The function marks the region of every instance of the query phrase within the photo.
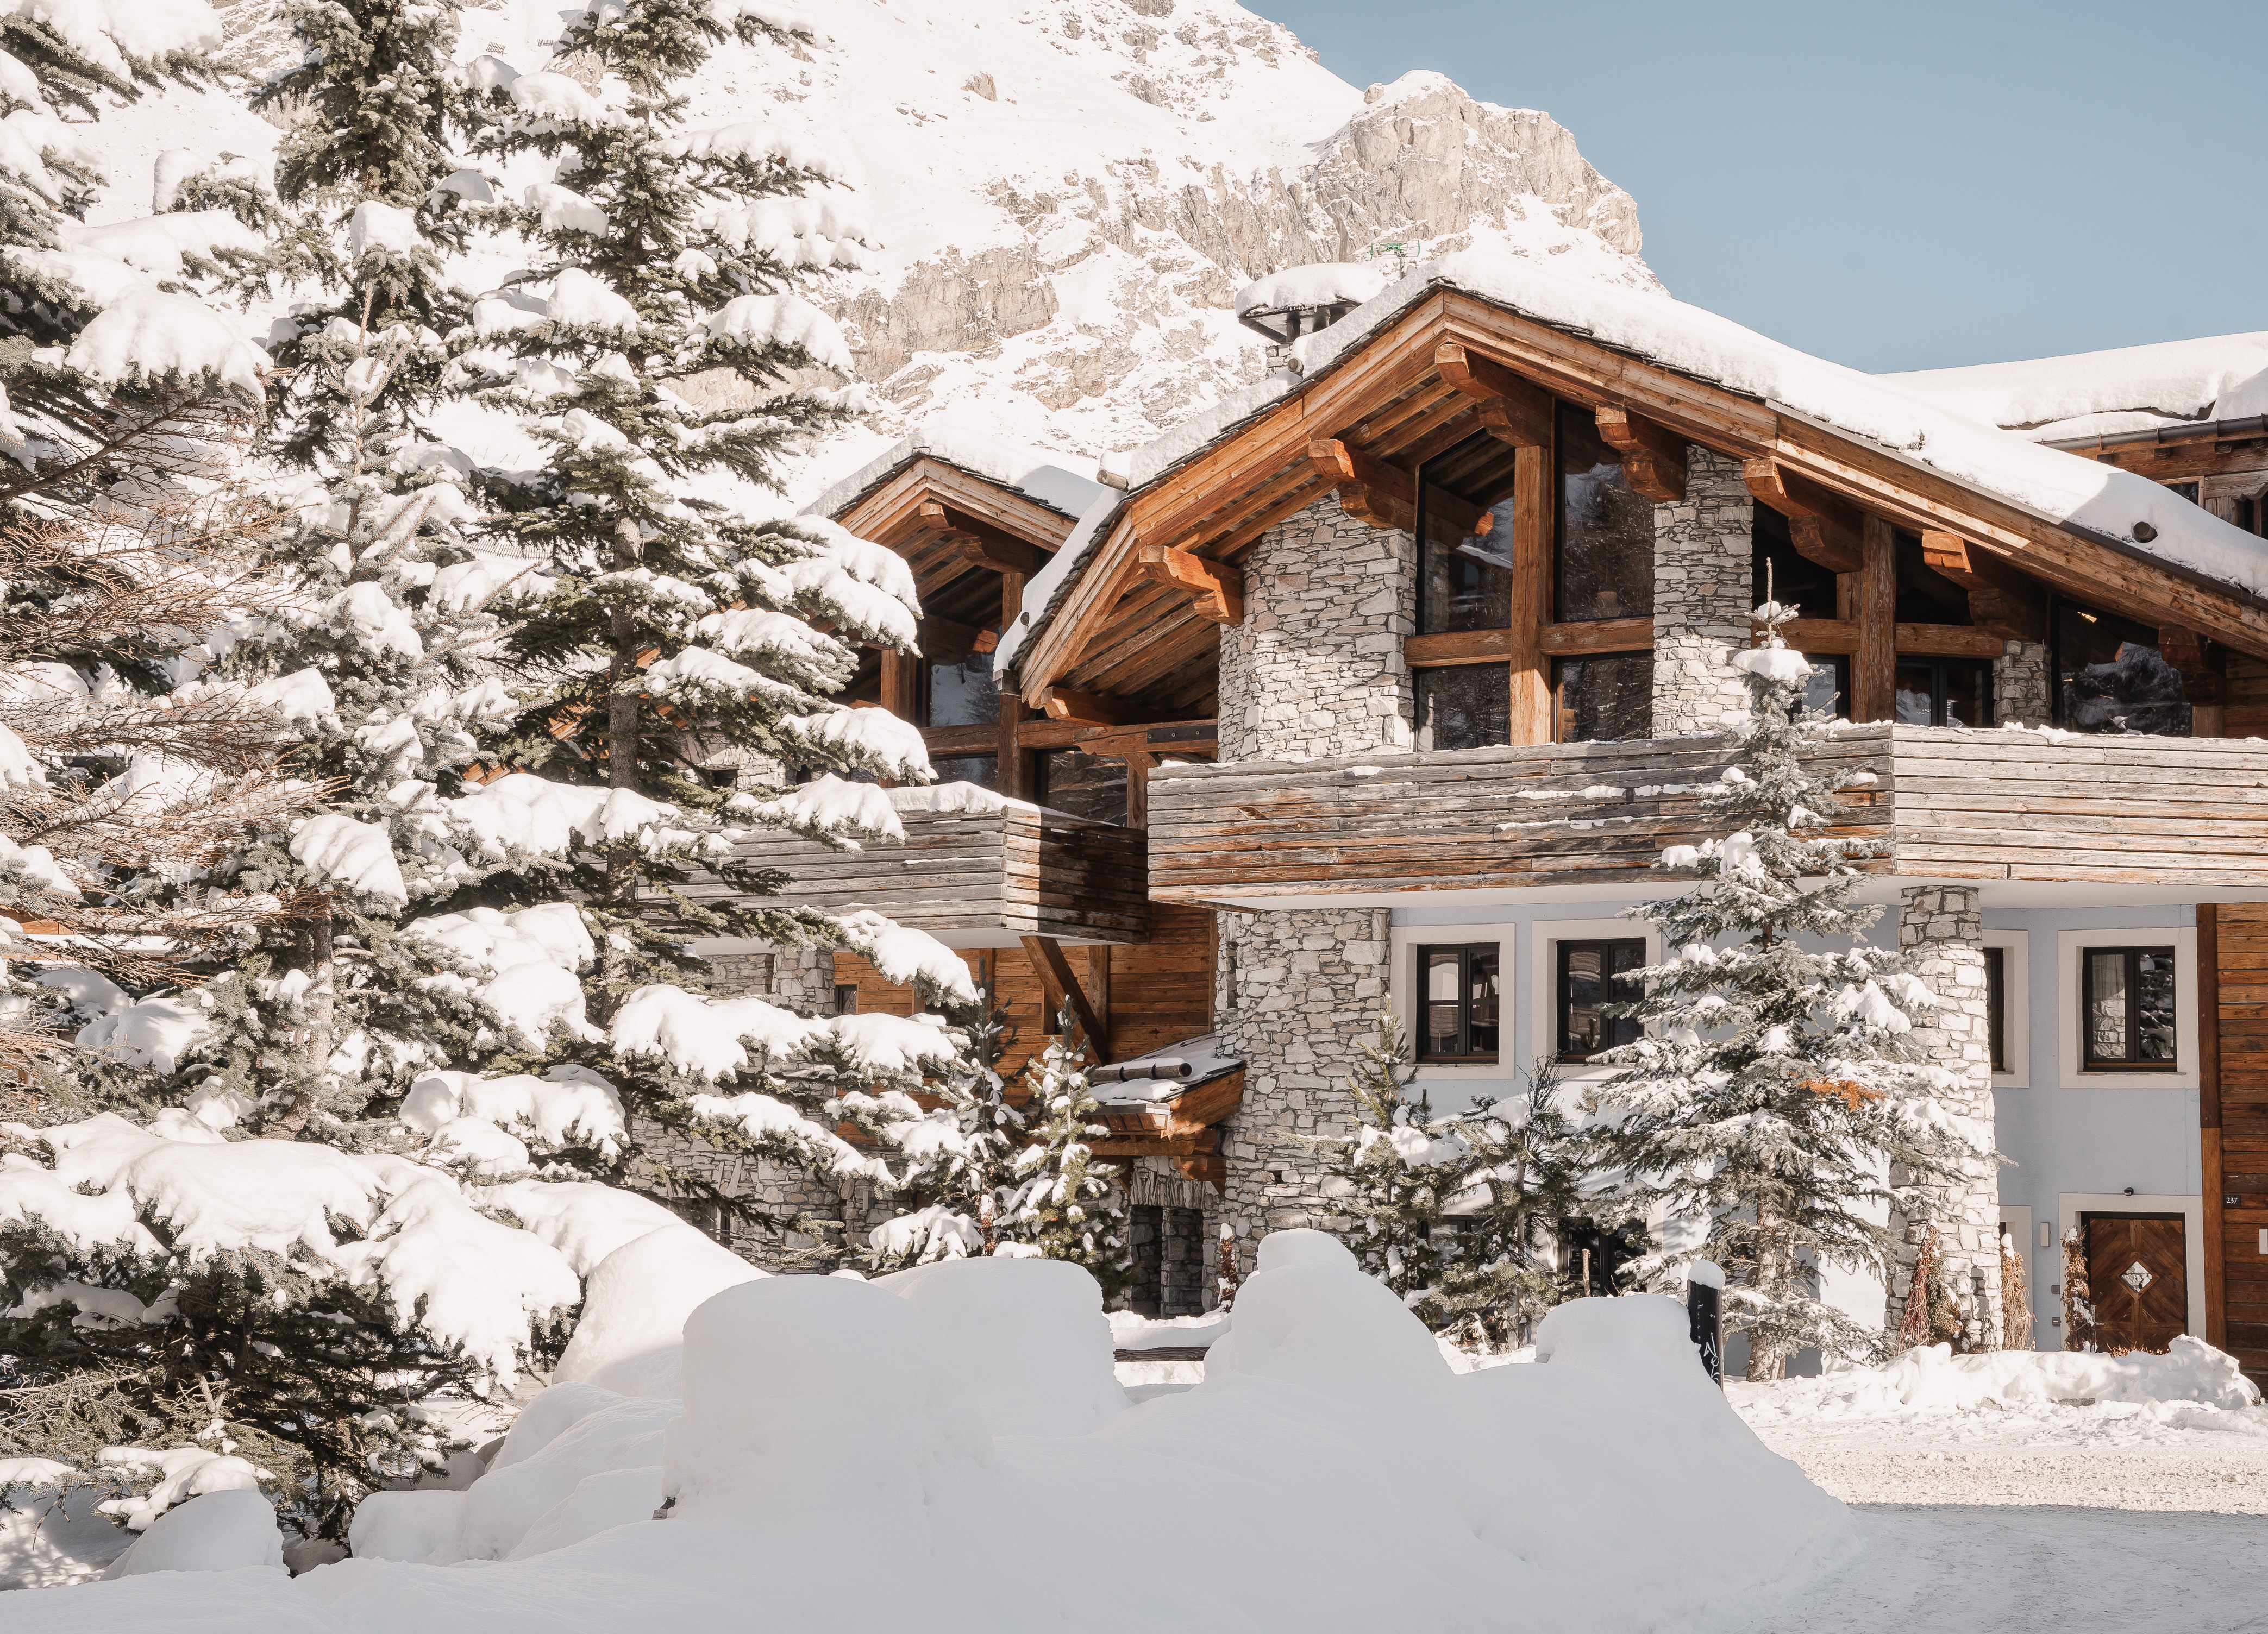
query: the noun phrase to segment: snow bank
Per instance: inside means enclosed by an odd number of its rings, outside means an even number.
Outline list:
[[[225,1571],[248,1567],[284,1568],[282,1539],[273,1505],[258,1490],[234,1489],[205,1492],[158,1517],[132,1546],[108,1568],[105,1577],[114,1579],[154,1572]]]
[[[2183,1335],[2161,1355],[2010,1351],[1955,1357],[1946,1344],[1913,1348],[1880,1366],[1844,1369],[1815,1378],[1782,1381],[1771,1388],[1771,1403],[1776,1410],[1823,1417],[1904,1416],[1914,1411],[1967,1411],[1987,1407],[2020,1407],[2073,1402],[2133,1403],[2192,1402],[2228,1410],[2258,1406],[2262,1393],[2242,1373],[2236,1359],[2192,1336]]]
[[[684,1321],[683,1405],[557,1384],[531,1401],[435,1558],[483,1562],[476,1571],[364,1557],[341,1562],[269,1594],[249,1575],[92,1586],[42,1605],[44,1634],[206,1618],[251,1633],[406,1627],[438,1634],[541,1627],[549,1634],[616,1634],[623,1625],[740,1626],[757,1607],[766,1628],[836,1634],[903,1626],[1130,1634],[1182,1624],[1327,1633],[1517,1627],[1628,1630],[1665,1625],[1793,1571],[1847,1539],[1845,1511],[1763,1447],[1706,1383],[1668,1300],[1601,1299],[1558,1329],[1548,1364],[1454,1374],[1422,1327],[1329,1236],[1301,1231],[1268,1238],[1203,1384],[1111,1414],[1087,1433],[998,1433],[976,1348],[1009,1341],[1094,1369],[1107,1337],[1096,1293],[1058,1287],[1065,1267],[948,1264],[888,1285],[820,1276],[765,1277],[718,1292]],[[1174,1562],[1174,1571],[1093,1585],[1097,1538],[1116,1559]]]
[[[874,1284],[924,1311],[945,1338],[933,1365],[956,1377],[995,1434],[1080,1435],[1094,1430],[1129,1404],[1115,1377],[1113,1325],[1103,1315],[1099,1287],[1091,1274],[1064,1261],[981,1257],[944,1260],[878,1278]]]
[[[2233,418],[2268,412],[2268,331],[2200,338],[2039,359],[1891,374],[1877,377],[1886,383],[1963,416],[2045,439],[2081,431],[2115,432],[2196,421]]]
[[[677,1395],[681,1333],[688,1316],[704,1301],[723,1290],[767,1276],[688,1225],[674,1223],[645,1233],[608,1255],[589,1275],[579,1323],[553,1376],[556,1383],[587,1383],[622,1395],[669,1399]]]

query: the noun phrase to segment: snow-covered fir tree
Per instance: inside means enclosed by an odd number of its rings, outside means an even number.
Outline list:
[[[1574,1126],[1549,1064],[1537,1067],[1521,1094],[1438,1118],[1405,1058],[1401,1026],[1389,1008],[1381,1013],[1378,1037],[1363,1042],[1363,1058],[1350,1079],[1358,1126],[1353,1139],[1315,1142],[1326,1174],[1346,1182],[1331,1211],[1355,1223],[1351,1246],[1364,1269],[1387,1284],[1428,1327],[1472,1346],[1500,1350],[1523,1337],[1530,1325],[1566,1293],[1552,1256],[1554,1229],[1580,1207],[1583,1173]]]
[[[1110,1183],[1120,1171],[1094,1160],[1090,1143],[1107,1136],[1108,1128],[1094,1121],[1101,1108],[1086,1077],[1083,1041],[1067,1001],[1058,1015],[1058,1031],[1027,1067],[1028,1143],[1013,1158],[1011,1180],[1001,1197],[995,1254],[1017,1254],[1071,1261],[1093,1272],[1108,1299],[1130,1281],[1133,1262],[1123,1192]]]
[[[961,1027],[967,1040],[961,1056],[925,1087],[939,1103],[922,1120],[895,1127],[890,1137],[904,1158],[900,1195],[918,1200],[916,1208],[873,1228],[862,1261],[869,1269],[886,1271],[938,1260],[990,1254],[999,1240],[1000,1212],[1027,1131],[1027,1109],[1013,1100],[998,1067],[1014,1038],[1006,1010],[989,990],[981,992],[976,1018]]]
[[[1750,1380],[1779,1378],[1788,1356],[1806,1347],[1858,1359],[1879,1353],[1883,1336],[1820,1299],[1822,1267],[1885,1275],[1893,1245],[1888,1230],[1866,1217],[1871,1206],[1892,1202],[1911,1217],[1927,1213],[1926,1181],[1942,1179],[1975,1151],[1972,1137],[1933,1098],[1956,1080],[1922,1059],[1910,1040],[1915,1016],[1936,1002],[1899,951],[1862,940],[1881,909],[1853,901],[1860,879],[1853,860],[1879,853],[1876,842],[1826,835],[1844,810],[1836,795],[1865,774],[1819,777],[1800,757],[1824,737],[1830,718],[1803,703],[1812,668],[1778,634],[1794,610],[1768,602],[1756,612],[1770,636],[1733,660],[1747,675],[1751,707],[1734,762],[1701,798],[1724,837],[1665,850],[1661,865],[1695,873],[1698,887],[1630,910],[1659,926],[1666,953],[1660,964],[1634,975],[1646,991],[1614,1012],[1645,1022],[1648,1035],[1597,1057],[1622,1070],[1591,1093],[1605,1116],[1596,1137],[1600,1161],[1620,1172],[1624,1200],[1660,1230],[1656,1248],[1626,1269],[1640,1283],[1668,1277],[1694,1256],[1725,1267],[1727,1331],[1749,1336]]]

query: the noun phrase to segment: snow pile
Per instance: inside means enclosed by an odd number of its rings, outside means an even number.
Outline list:
[[[2045,440],[2154,429],[2268,413],[2268,331],[2192,339],[2033,360],[1891,374],[1878,377],[1889,385],[1967,417]]]
[[[1259,279],[1238,291],[1233,309],[1240,317],[1248,312],[1313,307],[1342,303],[1359,304],[1376,297],[1390,281],[1387,270],[1394,262],[1325,262],[1290,268]]]
[[[114,1579],[156,1572],[225,1571],[247,1567],[284,1569],[283,1543],[273,1505],[255,1489],[247,1487],[207,1490],[158,1518],[108,1569],[105,1577]]]
[[[871,1284],[851,1277],[769,1277],[723,1290],[684,1321],[682,1404],[563,1383],[534,1397],[484,1476],[464,1493],[391,1494],[357,1521],[357,1557],[288,1583],[247,1572],[93,1586],[40,1606],[51,1633],[207,1618],[247,1632],[414,1626],[429,1634],[524,1626],[597,1633],[625,1621],[724,1626],[761,1605],[765,1626],[814,1631],[967,1623],[1012,1634],[1061,1628],[1068,1608],[1095,1634],[1147,1631],[1198,1605],[1222,1627],[1343,1630],[1503,1627],[1511,1607],[1524,1627],[1653,1627],[1785,1574],[1845,1538],[1845,1511],[1756,1442],[1705,1379],[1671,1301],[1644,1298],[1587,1301],[1553,1321],[1547,1364],[1454,1374],[1421,1325],[1327,1235],[1293,1231],[1269,1238],[1204,1384],[1116,1412],[1099,1288],[1063,1265],[1020,1260],[944,1264]],[[1091,1565],[1096,1536],[1128,1558],[1174,1560],[1171,1581],[1096,1595]],[[1001,1367],[1032,1380],[1038,1400],[1018,1401]]]
[[[590,1274],[578,1328],[553,1375],[556,1384],[588,1384],[619,1395],[671,1399],[678,1394],[681,1330],[693,1310],[723,1290],[767,1275],[689,1226],[674,1222],[641,1235],[608,1254]]]
[[[2176,1336],[2166,1354],[2008,1351],[1955,1357],[1945,1344],[1913,1348],[1880,1366],[1840,1369],[1816,1378],[1786,1380],[1773,1387],[1771,1404],[1775,1412],[1826,1417],[1900,1417],[1915,1412],[1968,1412],[1982,1408],[2021,1408],[2056,1403],[2195,1403],[2227,1411],[2259,1406],[2262,1394],[2243,1374],[2236,1359],[2192,1336]]]

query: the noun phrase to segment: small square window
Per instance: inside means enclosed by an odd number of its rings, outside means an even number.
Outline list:
[[[2085,948],[2081,953],[2081,1040],[2086,1069],[2137,1071],[2177,1071],[2176,953],[2172,946]]]
[[[834,986],[834,1006],[836,1015],[857,1014],[858,1007],[858,989],[855,983],[838,983]]]
[[[1602,1050],[1635,1041],[1643,1030],[1634,1018],[1605,1016],[1602,1006],[1638,997],[1629,974],[1646,965],[1646,944],[1642,938],[1561,942],[1557,944],[1557,1054],[1563,1062],[1583,1062]]]
[[[1500,1012],[1499,946],[1492,944],[1420,947],[1416,951],[1423,1012],[1418,1058],[1422,1062],[1497,1061],[1500,1049]]]

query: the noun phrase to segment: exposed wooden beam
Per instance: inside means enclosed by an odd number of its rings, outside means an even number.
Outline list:
[[[1958,657],[1992,659],[2001,657],[2006,639],[1996,631],[1980,627],[1902,622],[1894,625],[1894,645],[1896,654],[1931,657]]]
[[[1050,719],[1101,725],[1124,725],[1128,718],[1127,708],[1118,701],[1086,692],[1050,686],[1045,692],[1042,706]]]
[[[1896,583],[1895,534],[1889,521],[1869,516],[1863,524],[1858,625],[1859,643],[1852,667],[1852,719],[1855,722],[1889,720],[1895,718],[1896,624]]]
[[[1651,616],[1625,619],[1543,624],[1537,632],[1538,651],[1548,656],[1563,657],[1650,650],[1653,645],[1654,624]]]
[[[1057,993],[1068,1001],[1076,1021],[1087,1039],[1090,1063],[1099,1064],[1108,1060],[1109,1052],[1108,1030],[1083,990],[1059,943],[1053,937],[1021,937],[1021,944],[1042,979],[1043,988],[1052,990],[1048,996],[1052,1007]]]
[[[1602,406],[1594,412],[1602,439],[1622,453],[1624,478],[1631,490],[1658,503],[1683,501],[1686,491],[1687,444],[1684,438],[1655,422],[1617,407]]]
[[[2045,594],[2043,587],[2000,559],[1972,546],[1956,533],[1926,529],[1920,535],[1925,564],[1968,592],[1971,621],[1978,627],[1992,630],[2007,640],[2037,641],[2045,639]]]
[[[1415,474],[1336,439],[1317,438],[1309,444],[1308,459],[1314,471],[1336,489],[1341,504],[1350,515],[1373,526],[1395,528],[1414,534],[1418,527]],[[1438,518],[1450,530],[1443,536],[1462,538],[1484,530],[1489,511],[1437,486],[1429,485],[1425,497],[1429,518]]]
[[[990,653],[997,648],[998,638],[996,631],[933,615],[924,615],[918,622],[917,631],[921,654],[929,663],[952,665],[962,662],[974,652]]]
[[[1552,452],[1550,443],[1515,450],[1515,488],[1510,621],[1511,636],[1509,722],[1511,742],[1521,745],[1550,743],[1554,739],[1550,659],[1543,650],[1539,634],[1551,610],[1550,562],[1557,506],[1557,486],[1550,480]]]
[[[1546,447],[1551,441],[1554,401],[1550,392],[1487,357],[1471,354],[1461,342],[1444,341],[1435,348],[1433,366],[1444,382],[1479,403],[1480,423],[1492,435],[1513,446]]]
[[[1861,513],[1851,504],[1807,477],[1788,469],[1769,456],[1743,460],[1743,481],[1755,499],[1782,513],[1788,520],[1792,542],[1800,554],[1837,573],[1862,571]]]
[[[1494,660],[1509,660],[1513,651],[1511,631],[1506,629],[1486,629],[1475,630],[1410,636],[1403,639],[1404,663],[1415,667],[1443,666]]]
[[[939,502],[927,500],[919,507],[917,518],[921,526],[933,534],[946,536],[963,562],[972,566],[1029,575],[1038,572],[1050,558],[1049,553],[976,517]]]
[[[1198,557],[1188,552],[1160,545],[1144,544],[1138,548],[1138,570],[1157,584],[1189,593],[1192,610],[1211,623],[1226,626],[1241,624],[1243,617],[1244,578],[1239,570]]]

